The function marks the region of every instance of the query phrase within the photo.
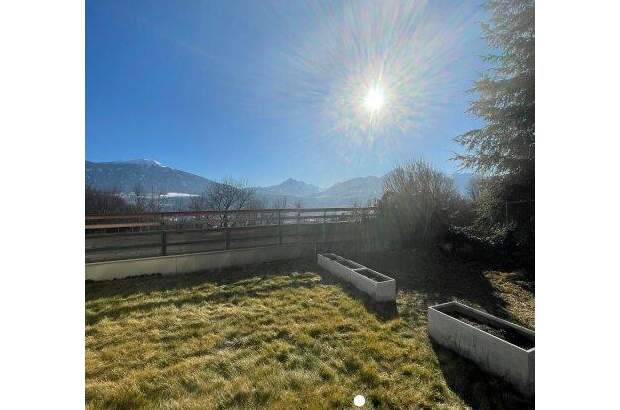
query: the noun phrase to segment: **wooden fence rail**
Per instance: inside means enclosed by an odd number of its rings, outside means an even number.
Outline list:
[[[362,232],[376,213],[375,208],[307,208],[301,209],[248,210],[221,212],[212,211],[192,212],[171,212],[146,214],[86,216],[86,261],[88,262],[207,251],[293,243],[323,243],[329,240],[342,241],[355,241],[362,237]]]
[[[202,228],[222,228],[240,226],[280,225],[290,223],[302,223],[355,222],[365,218],[372,218],[375,214],[375,207],[367,208],[321,208],[238,210],[232,211],[167,212],[155,213],[103,215],[86,215],[85,220],[86,234],[109,232],[174,229],[179,227],[186,228],[193,224],[198,225]]]

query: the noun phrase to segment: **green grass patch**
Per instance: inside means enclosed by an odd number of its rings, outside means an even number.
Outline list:
[[[309,408],[351,408],[353,397],[362,393],[367,399],[366,408],[521,408],[531,406],[500,381],[481,372],[473,365],[446,351],[431,344],[425,330],[425,307],[423,295],[413,290],[400,290],[397,315],[386,318],[370,309],[340,284],[322,280],[317,265],[298,262],[266,265],[213,274],[178,275],[167,277],[148,277],[86,284],[86,404],[87,408]]]

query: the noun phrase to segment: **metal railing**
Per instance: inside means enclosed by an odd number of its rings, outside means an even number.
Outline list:
[[[330,224],[363,224],[376,216],[376,208],[307,208],[287,209],[270,209],[227,211],[171,212],[116,215],[86,215],[86,258],[94,254],[104,254],[106,259],[123,258],[123,253],[145,250],[157,250],[158,255],[167,255],[171,247],[178,249],[195,246],[210,247],[214,250],[222,250],[288,243],[297,243],[322,242],[327,240],[327,229]],[[251,246],[244,245],[251,241]]]
[[[375,207],[355,208],[336,207],[338,208],[260,209],[217,211],[192,211],[107,215],[86,215],[85,220],[86,234],[109,232],[180,229],[188,228],[209,229],[287,224],[341,222],[355,222],[365,218],[372,218],[375,214]]]

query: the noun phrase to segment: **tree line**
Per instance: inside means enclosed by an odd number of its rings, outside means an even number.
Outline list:
[[[136,184],[130,193],[121,194],[118,189],[100,189],[87,185],[85,191],[85,200],[86,214],[93,215],[99,215],[161,212],[166,210],[179,211],[202,211],[211,210],[219,212],[219,226],[231,226],[230,211],[249,209],[259,210],[266,209],[302,209],[304,205],[300,199],[290,203],[286,196],[276,197],[270,201],[257,196],[254,188],[250,187],[244,179],[238,180],[227,177],[220,181],[209,185],[203,193],[185,198],[176,198],[173,203],[166,203],[166,192],[152,188],[149,193],[141,184]]]

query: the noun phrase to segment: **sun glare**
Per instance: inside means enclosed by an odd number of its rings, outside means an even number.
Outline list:
[[[367,111],[371,113],[376,113],[382,109],[385,104],[385,99],[383,90],[379,87],[371,87],[368,91],[364,98],[363,104]]]
[[[373,142],[381,139],[395,146],[405,140],[403,136],[417,135],[422,128],[428,126],[427,117],[430,111],[450,102],[458,90],[456,77],[467,63],[460,63],[462,53],[475,38],[477,31],[468,29],[471,22],[480,16],[465,5],[451,8],[447,16],[450,20],[450,29],[441,28],[433,21],[435,11],[434,2],[418,1],[383,0],[377,12],[369,12],[367,2],[344,2],[343,6],[323,7],[318,1],[316,8],[312,7],[313,16],[317,17],[316,24],[301,25],[289,16],[283,21],[295,36],[290,39],[283,37],[283,48],[278,58],[266,59],[274,69],[268,88],[286,116],[293,111],[304,119],[310,110],[319,114],[311,123],[321,130],[316,134],[333,137],[349,146],[352,142],[365,149]]]

